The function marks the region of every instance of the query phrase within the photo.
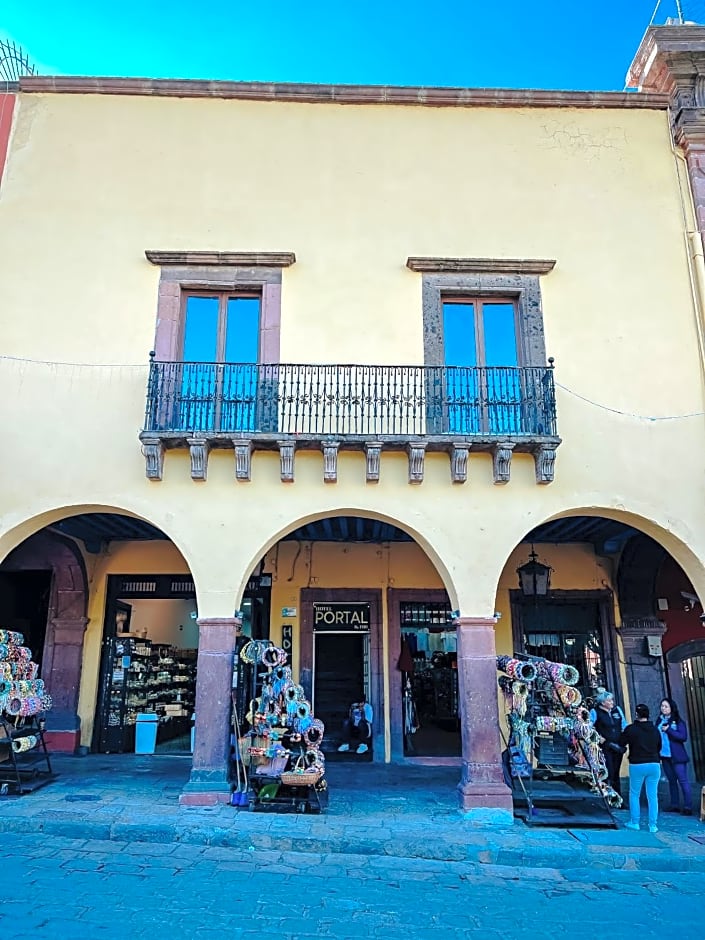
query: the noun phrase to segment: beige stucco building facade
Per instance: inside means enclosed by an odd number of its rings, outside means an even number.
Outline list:
[[[235,624],[253,574],[271,578],[266,634],[278,644],[289,627],[294,672],[316,682],[306,615],[317,590],[349,601],[356,591],[375,592],[370,694],[376,709],[374,760],[405,760],[399,682],[399,608],[415,591],[443,598],[456,626],[463,797],[465,809],[511,806],[502,778],[493,656],[516,648],[516,568],[527,561],[532,533],[559,519],[622,524],[613,543],[554,527],[557,538],[535,538],[539,557],[553,569],[553,591],[600,595],[610,636],[612,676],[627,707],[634,691],[623,665],[620,559],[630,536],[649,536],[674,562],[696,596],[705,594],[705,542],[702,242],[686,146],[673,145],[668,85],[622,94],[340,88],[32,77],[18,86],[0,193],[0,387],[3,457],[0,469],[0,558],[7,572],[55,567],[49,547],[30,560],[32,539],[59,540],[74,556],[73,608],[61,616],[55,587],[45,640],[72,746],[96,747],[110,576],[183,575],[193,579],[193,613],[199,625],[193,794],[226,792],[229,684]],[[209,365],[203,387],[158,365],[184,361],[277,365],[255,379],[275,413],[226,420],[222,374]],[[189,297],[220,304],[212,357],[187,356]],[[116,529],[93,544],[60,526],[68,519],[145,521],[161,533],[155,539]],[[230,302],[255,300],[257,351],[252,360],[231,358],[245,327],[229,330]],[[491,303],[510,311],[512,352],[505,363],[492,354]],[[326,535],[323,520],[379,522],[377,537]],[[287,407],[304,417],[338,396],[318,425],[282,425]],[[448,392],[454,368],[479,377],[464,399]],[[317,395],[306,366],[330,366],[336,380]],[[348,364],[379,367],[367,386],[355,392]],[[633,649],[662,622],[651,591],[651,625],[632,629]],[[200,403],[188,418],[164,408],[195,394]],[[516,376],[498,392],[492,370],[506,367]],[[380,406],[370,427],[364,427],[364,397]],[[62,643],[75,651],[68,677],[61,663]],[[394,425],[396,400],[407,400],[403,428]],[[441,383],[436,415],[428,377]],[[205,415],[203,400],[221,401],[223,410]],[[471,318],[451,332],[457,307]],[[473,361],[457,345],[463,336],[473,347]],[[473,419],[454,413],[473,399]],[[537,406],[556,428],[532,420]]]

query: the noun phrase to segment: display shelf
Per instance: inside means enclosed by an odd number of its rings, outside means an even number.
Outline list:
[[[39,717],[23,719],[23,723],[19,727],[0,716],[0,795],[18,795],[31,792],[54,779],[49,753],[44,739],[45,727],[44,719]],[[31,737],[37,738],[36,742],[28,751],[16,752],[14,744]]]
[[[104,676],[106,686],[103,696],[103,717],[101,731],[101,750],[122,752],[134,750],[134,732],[138,713],[155,713],[159,719],[158,742],[170,740],[188,731],[195,706],[196,674],[196,650],[180,650],[165,644],[152,644],[148,639],[123,635],[110,639],[109,658]]]

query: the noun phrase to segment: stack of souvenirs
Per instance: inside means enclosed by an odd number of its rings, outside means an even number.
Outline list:
[[[515,777],[530,777],[532,773],[535,735],[556,733],[566,740],[571,770],[588,775],[593,790],[604,798],[611,807],[618,808],[623,804],[621,798],[608,783],[606,766],[599,735],[591,722],[588,710],[583,706],[581,693],[575,686],[579,680],[579,673],[573,666],[544,660],[522,660],[508,656],[499,656],[497,660],[497,669],[503,674],[497,679],[507,707],[507,718],[510,734],[508,749],[511,775]]]
[[[43,680],[38,677],[38,666],[31,658],[31,650],[23,646],[24,638],[21,633],[0,629],[0,717],[18,727],[24,724],[24,720],[49,710],[52,704],[50,696],[46,693]],[[17,749],[27,749],[26,742],[23,746]]]
[[[243,661],[256,667],[260,664],[267,668],[259,696],[251,701],[246,719],[250,730],[239,737],[238,748],[241,761],[254,775],[279,778],[281,783],[290,786],[324,786],[325,759],[321,749],[324,732],[324,724],[312,715],[310,703],[306,700],[303,688],[293,682],[291,670],[286,664],[287,652],[268,641],[251,640],[242,648],[240,656]],[[242,786],[238,776],[238,790]]]

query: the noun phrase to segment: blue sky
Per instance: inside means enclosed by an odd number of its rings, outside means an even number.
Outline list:
[[[255,3],[226,0],[151,2],[147,0],[63,0],[0,0],[0,39],[11,39],[22,45],[42,74],[109,75],[338,83],[621,90],[628,67],[653,14],[657,0],[555,0],[551,2],[511,0],[423,0],[356,0]],[[705,22],[704,0],[681,0],[685,15]],[[677,10],[675,0],[662,0],[655,22],[662,23]]]

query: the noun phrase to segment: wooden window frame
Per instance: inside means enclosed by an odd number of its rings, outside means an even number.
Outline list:
[[[456,304],[473,305],[475,309],[474,318],[474,328],[477,358],[477,366],[482,367],[486,366],[484,328],[484,317],[478,314],[478,306],[480,310],[485,304],[494,304],[498,303],[511,304],[513,309],[514,331],[517,365],[520,366],[524,365],[522,345],[520,341],[521,331],[521,322],[518,309],[518,295],[484,294],[468,295],[461,293],[441,291],[440,297],[441,307],[441,340],[443,353],[445,350],[445,323],[443,313],[444,304]]]
[[[202,287],[191,288],[184,283],[181,288],[180,316],[178,348],[179,352],[178,361],[185,361],[183,357],[185,337],[187,304],[189,297],[218,298],[218,322],[216,344],[216,358],[214,362],[218,364],[223,364],[227,362],[225,358],[227,308],[228,301],[234,299],[258,299],[260,304],[258,330],[257,363],[261,362],[263,341],[262,334],[263,300],[261,291],[230,289],[219,289],[207,290]]]

